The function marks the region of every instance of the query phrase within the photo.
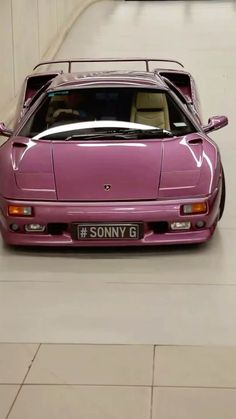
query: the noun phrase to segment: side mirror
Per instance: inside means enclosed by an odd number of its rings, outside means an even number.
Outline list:
[[[9,137],[13,134],[13,131],[7,128],[6,127],[4,123],[2,122],[0,122],[0,135],[4,136]]]
[[[204,126],[203,125],[203,129],[205,133],[206,133],[220,129],[228,125],[228,118],[225,116],[216,116],[209,118],[208,123],[208,124]]]

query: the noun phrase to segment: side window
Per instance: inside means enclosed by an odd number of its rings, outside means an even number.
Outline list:
[[[49,103],[49,99],[47,96],[39,106],[35,112],[30,117],[23,128],[20,133],[20,135],[28,137],[32,137],[43,131],[47,129],[47,124],[46,117],[48,109]]]
[[[168,94],[167,96],[167,100],[169,112],[170,125],[170,129],[173,133],[175,135],[185,135],[191,132],[192,132],[196,131],[191,123],[182,111],[174,101]]]

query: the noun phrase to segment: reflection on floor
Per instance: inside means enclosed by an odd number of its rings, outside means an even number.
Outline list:
[[[225,113],[229,116],[230,126],[213,135],[222,152],[226,176],[228,198],[224,217],[213,240],[204,246],[194,247],[138,249],[68,250],[27,249],[15,250],[4,248],[0,243],[0,342],[18,342],[135,343],[176,344],[213,344],[236,345],[235,325],[236,321],[236,261],[234,249],[236,222],[235,167],[236,153],[234,118],[236,103],[236,88],[235,75],[236,59],[235,50],[236,46],[235,1],[164,1],[127,2],[106,0],[97,3],[86,10],[72,29],[58,53],[58,58],[72,57],[131,56],[153,56],[180,59],[195,76],[202,101],[204,118],[214,114]]]

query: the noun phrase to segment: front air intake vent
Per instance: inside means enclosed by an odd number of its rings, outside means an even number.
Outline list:
[[[47,226],[48,234],[50,234],[54,236],[57,235],[61,235],[65,232],[66,232],[68,228],[68,224],[64,223],[49,223]]]

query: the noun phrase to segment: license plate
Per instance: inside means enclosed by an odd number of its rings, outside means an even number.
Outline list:
[[[120,224],[98,224],[77,224],[77,238],[80,240],[123,240],[136,240],[141,238],[141,231],[140,224],[130,223],[131,224],[126,223]]]

